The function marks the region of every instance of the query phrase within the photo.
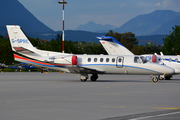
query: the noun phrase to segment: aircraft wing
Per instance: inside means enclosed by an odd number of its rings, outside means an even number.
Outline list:
[[[68,67],[68,70],[73,73],[82,73],[95,74],[101,74],[105,73],[105,71],[101,69],[97,68],[91,68],[82,66],[78,66],[76,67]]]
[[[0,63],[0,68],[6,68],[9,67],[4,64],[5,63]]]

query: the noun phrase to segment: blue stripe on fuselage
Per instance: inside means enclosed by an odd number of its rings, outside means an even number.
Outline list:
[[[158,73],[162,73],[160,72],[149,69],[140,67],[131,66],[127,65],[118,65],[120,68],[120,66],[123,67],[121,66],[125,67],[134,68],[141,69],[154,72]],[[118,66],[115,64],[83,64],[81,65],[77,65],[80,66]]]
[[[168,61],[170,60],[166,58],[164,60]],[[170,61],[172,62],[176,62],[175,60]],[[176,63],[180,63],[180,61],[177,61],[178,62]]]

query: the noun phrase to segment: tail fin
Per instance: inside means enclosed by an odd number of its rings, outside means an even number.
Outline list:
[[[109,55],[135,55],[125,47],[114,38],[109,36],[97,36],[97,38],[98,38],[100,42],[103,46]]]
[[[34,48],[33,46],[26,36],[21,29],[20,26],[16,25],[6,25],[10,41],[11,45],[13,51],[18,51],[16,52],[21,51],[25,51],[23,50],[27,51],[31,51],[35,50],[35,46]]]

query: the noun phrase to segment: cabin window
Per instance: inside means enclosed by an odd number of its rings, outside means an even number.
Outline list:
[[[106,62],[109,62],[109,58],[106,58]]]
[[[94,62],[97,62],[97,58],[94,58]]]
[[[141,63],[141,62],[139,58],[140,57],[134,57],[134,63]]]
[[[173,59],[169,58],[169,62],[173,61],[171,60]]]
[[[177,59],[176,57],[175,62],[178,62],[178,58]]]
[[[115,62],[115,58],[112,58],[112,62]]]
[[[122,61],[120,57],[118,60],[119,63]]]
[[[91,58],[88,58],[88,62],[91,62]]]
[[[103,58],[100,58],[100,62],[103,62]]]

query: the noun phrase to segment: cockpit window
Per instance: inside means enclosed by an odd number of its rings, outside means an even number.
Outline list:
[[[140,58],[138,57],[134,57],[134,63],[141,63]]]
[[[143,63],[147,63],[147,59],[145,57],[141,56],[140,57]]]

